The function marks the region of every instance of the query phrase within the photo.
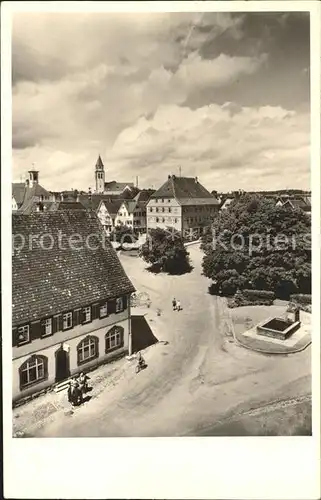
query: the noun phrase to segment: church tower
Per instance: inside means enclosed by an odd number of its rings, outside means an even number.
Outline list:
[[[100,154],[99,156],[95,166],[95,176],[96,192],[98,193],[102,193],[104,192],[105,182],[105,176],[104,165],[101,159]]]

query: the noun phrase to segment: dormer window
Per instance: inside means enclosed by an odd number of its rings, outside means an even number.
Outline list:
[[[44,320],[42,324],[42,336],[48,336],[52,334],[52,318],[48,318]]]
[[[123,298],[121,297],[116,299],[116,313],[123,311]]]
[[[72,312],[68,312],[64,314],[63,315],[63,330],[66,330],[72,328]]]
[[[90,306],[83,308],[83,323],[87,323],[91,321],[91,308]]]
[[[107,316],[108,312],[107,306],[107,302],[103,304],[100,307],[100,318],[103,318]]]
[[[30,336],[29,325],[25,325],[18,327],[17,331],[18,337],[18,344],[21,345],[29,342],[30,340]]]

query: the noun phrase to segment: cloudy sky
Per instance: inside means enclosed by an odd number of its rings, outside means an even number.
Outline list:
[[[304,13],[151,13],[147,14],[75,13],[19,13],[14,16],[12,37],[13,119],[13,178],[18,182],[34,164],[40,175],[40,183],[49,190],[94,187],[94,167],[98,154],[102,156],[106,171],[106,180],[133,181],[138,174],[140,187],[159,187],[170,173],[177,173],[180,165],[184,176],[197,176],[209,190],[300,188],[309,188],[309,73],[309,16]]]

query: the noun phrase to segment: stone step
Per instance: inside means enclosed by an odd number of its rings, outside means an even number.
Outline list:
[[[66,379],[55,386],[54,391],[57,393],[67,389],[69,384],[70,379]]]

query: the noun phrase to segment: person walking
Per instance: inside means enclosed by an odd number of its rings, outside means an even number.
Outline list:
[[[87,392],[88,388],[88,384],[87,380],[90,378],[87,375],[82,372],[81,372],[79,376],[78,381],[80,389],[83,393]]]
[[[175,298],[174,297],[172,301],[173,311],[175,311],[177,307],[177,303]]]
[[[179,311],[183,308],[181,308],[181,304],[179,300],[177,300],[176,307],[177,311]]]

